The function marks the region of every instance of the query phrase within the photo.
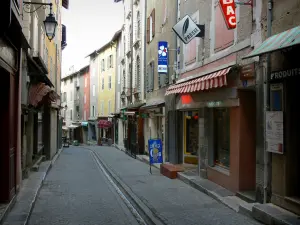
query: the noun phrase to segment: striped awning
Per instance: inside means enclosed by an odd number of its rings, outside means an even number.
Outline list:
[[[255,49],[249,54],[242,59],[244,59],[253,57],[280,50],[300,44],[300,26],[293,28],[284,32],[274,35],[265,40],[260,46]]]
[[[47,95],[47,101],[50,102],[55,102],[59,97],[55,92],[54,90],[53,90],[47,85],[43,83],[39,83],[35,84],[31,84],[28,95],[29,104],[35,107],[36,107],[41,103],[43,102],[45,96],[46,97]]]
[[[165,95],[175,94],[179,94],[195,92],[206,90],[214,88],[222,87],[227,85],[227,79],[226,75],[230,72],[230,68],[226,68],[226,69],[221,70],[189,81],[173,85],[170,86],[167,90]]]

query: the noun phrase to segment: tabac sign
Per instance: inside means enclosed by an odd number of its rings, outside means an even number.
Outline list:
[[[219,0],[220,5],[224,18],[226,24],[228,29],[235,29],[236,27],[236,15],[235,4],[234,0]]]
[[[188,44],[192,39],[196,37],[200,37],[204,36],[204,29],[200,29],[201,27],[196,24],[189,15],[187,15],[182,19],[172,28],[179,38],[186,44]],[[202,35],[200,34],[203,33]]]

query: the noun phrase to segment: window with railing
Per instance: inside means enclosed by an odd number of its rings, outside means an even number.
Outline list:
[[[141,75],[140,66],[140,58],[141,57],[137,56],[136,63],[136,78],[135,83],[136,81],[136,87],[138,91],[140,88],[140,73]]]
[[[108,88],[111,89],[112,87],[112,79],[111,75],[107,78],[109,78],[108,81]]]
[[[139,39],[140,39],[141,31],[141,23],[140,12],[137,12],[137,23],[136,38]]]

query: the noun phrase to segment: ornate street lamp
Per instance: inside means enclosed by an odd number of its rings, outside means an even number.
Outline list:
[[[38,10],[40,7],[45,6],[50,6],[50,10],[49,14],[43,22],[44,22],[45,32],[46,30],[46,35],[48,38],[50,42],[54,39],[56,30],[56,28],[58,24],[54,16],[53,17],[52,8],[53,3],[45,3],[29,2],[25,2],[25,1],[23,2],[24,6],[35,5],[39,5],[41,6],[37,9],[31,12],[24,11],[28,13],[32,13]]]

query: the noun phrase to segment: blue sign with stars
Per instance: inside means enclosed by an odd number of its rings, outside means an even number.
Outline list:
[[[168,42],[164,41],[159,41],[158,44],[158,73],[168,73]]]

